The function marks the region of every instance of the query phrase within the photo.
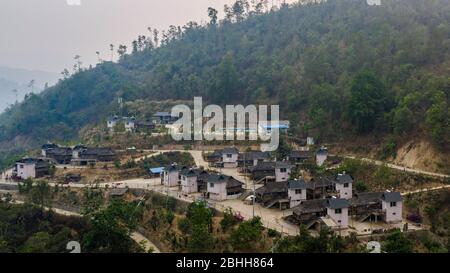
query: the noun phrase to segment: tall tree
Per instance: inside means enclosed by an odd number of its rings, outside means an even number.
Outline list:
[[[356,75],[351,86],[350,99],[348,107],[349,118],[353,125],[355,125],[358,132],[364,133],[373,131],[377,118],[379,118],[383,112],[383,104],[385,96],[385,89],[383,84],[372,72],[364,71]]]

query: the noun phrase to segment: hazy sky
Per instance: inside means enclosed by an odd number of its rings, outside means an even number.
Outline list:
[[[207,8],[211,6],[222,12],[224,4],[230,4],[235,0],[0,0],[0,66],[6,66],[18,68],[35,69],[58,72],[66,68],[70,70],[74,62],[73,57],[78,54],[82,56],[82,60],[85,65],[96,62],[97,58],[95,52],[100,51],[104,59],[108,59],[109,53],[109,44],[128,44],[139,34],[148,34],[147,27],[166,29],[170,25],[182,25],[189,21],[207,21]],[[81,5],[68,5],[68,2],[76,3],[81,1]]]

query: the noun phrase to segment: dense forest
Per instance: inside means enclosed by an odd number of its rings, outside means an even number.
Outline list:
[[[64,71],[64,78],[55,86],[38,95],[28,95],[24,102],[13,106],[0,116],[0,145],[1,157],[32,147],[43,141],[76,139],[80,129],[88,124],[98,123],[114,111],[117,96],[127,101],[181,99],[192,100],[193,96],[202,96],[208,103],[279,104],[282,117],[290,120],[293,126],[292,132],[299,136],[313,135],[322,140],[339,140],[370,134],[400,138],[428,138],[440,149],[448,149],[450,141],[450,94],[450,0],[383,0],[381,6],[368,6],[365,0],[331,0],[320,3],[301,2],[264,12],[264,1],[237,0],[234,5],[225,7],[225,18],[219,21],[216,10],[208,8],[210,23],[203,25],[191,22],[182,27],[173,26],[164,32],[149,28],[149,33],[138,37],[129,49],[123,45],[117,46],[120,59],[117,63],[103,61],[95,67],[84,68],[80,65],[72,75]]]

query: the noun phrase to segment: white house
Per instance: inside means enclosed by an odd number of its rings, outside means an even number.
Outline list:
[[[338,198],[332,198],[326,200],[325,206],[327,210],[327,217],[328,217],[333,220],[338,227],[340,229],[344,229],[348,227],[348,223],[349,213],[348,209],[349,205],[348,201],[346,199]]]
[[[24,158],[16,162],[15,167],[13,171],[13,175],[20,179],[34,178],[38,178],[49,174],[49,164],[48,162],[41,159],[28,158]]]
[[[238,166],[238,160],[239,152],[237,148],[233,147],[229,148],[224,148],[222,151],[222,160],[224,168],[234,168]]]
[[[288,181],[291,173],[292,167],[289,163],[285,162],[276,162],[275,165],[275,176],[276,182],[281,182]]]
[[[300,204],[302,200],[307,200],[307,196],[306,194],[307,190],[307,186],[306,182],[302,179],[300,180],[292,180],[288,181],[288,197],[290,204],[290,208],[292,208]]]
[[[385,221],[388,223],[402,222],[402,198],[400,193],[398,192],[384,192],[381,197],[382,207],[382,211],[384,212],[385,216]]]
[[[179,175],[180,169],[176,164],[173,164],[169,166],[164,168],[163,174],[161,178],[162,182],[163,185],[166,186],[170,187],[174,187],[179,185],[180,177]]]
[[[207,193],[208,197],[212,200],[221,201],[229,199],[234,199],[238,197],[242,193],[243,189],[242,187],[243,183],[233,178],[233,177],[220,174],[210,174],[207,179]]]
[[[337,175],[334,182],[335,186],[335,189],[338,194],[338,197],[341,198],[347,199],[347,200],[352,198],[352,186],[353,180],[351,176],[347,174],[343,173]]]
[[[110,116],[112,117],[108,117],[107,122],[107,128],[109,128],[111,130],[115,129],[114,128],[117,124],[119,118],[117,117],[119,116]]]
[[[134,132],[135,128],[135,118],[133,117],[124,117],[123,120],[124,118],[125,131],[128,132]]]
[[[271,154],[269,152],[253,151],[251,152],[246,152],[239,154],[238,158],[238,162],[242,164],[240,165],[245,165],[246,167],[255,166],[260,162],[270,162],[271,158]]]
[[[315,143],[314,138],[312,137],[307,137],[306,145],[307,144],[309,146],[316,144]]]
[[[56,144],[50,143],[49,141],[49,143],[42,145],[41,149],[41,153],[42,157],[47,157],[47,151],[51,149],[59,148],[60,147]]]
[[[316,162],[317,166],[322,166],[326,160],[328,156],[328,152],[327,148],[323,147],[316,152]]]
[[[79,159],[80,157],[80,153],[85,150],[87,149],[87,147],[82,145],[79,145],[75,146],[72,150],[72,158],[75,159]]]
[[[194,169],[190,168],[192,169],[185,169],[180,172],[180,177],[181,189],[183,193],[188,194],[192,193],[199,192],[199,180],[200,178],[203,182],[204,180],[203,179],[207,173],[206,171],[199,169]]]

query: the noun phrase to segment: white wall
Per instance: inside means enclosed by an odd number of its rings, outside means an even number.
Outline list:
[[[166,170],[163,174],[163,183],[165,186],[172,187],[178,186],[179,177],[179,173],[178,171],[166,172]]]
[[[222,161],[225,163],[236,163],[238,159],[238,154],[231,154],[231,155],[230,159],[227,155],[229,154],[222,154]]]
[[[35,168],[35,164],[30,164],[18,163],[16,164],[17,168],[17,176],[23,179],[31,178],[35,178],[36,176]]]
[[[107,123],[107,127],[110,128],[114,128],[116,125],[116,121],[108,121]]]
[[[385,210],[386,222],[390,223],[393,222],[398,222],[402,221],[402,202],[396,202],[396,206],[395,207],[391,207],[389,202],[382,201],[382,208],[384,212]]]
[[[288,197],[290,200],[290,208],[292,208],[300,204],[300,202],[307,199],[306,194],[306,189],[301,189],[301,193],[297,194],[295,193],[295,189],[289,189],[288,192]]]
[[[181,179],[182,192],[187,194],[197,192],[198,190],[197,177],[195,176],[189,176],[191,177],[186,176],[182,176]]]
[[[337,210],[333,209],[327,208],[327,214],[336,224],[342,228],[347,228],[348,226],[348,208],[342,208],[341,211],[343,211],[339,214],[336,214],[335,211]]]
[[[281,168],[275,168],[275,174],[276,182],[280,182],[287,181],[289,179],[291,171],[291,168],[286,168],[286,172],[282,173],[280,169]]]
[[[335,184],[336,190],[339,194],[339,198],[347,199],[351,199],[352,197],[352,183],[348,183],[348,187],[346,188],[343,183],[337,183]]]
[[[326,160],[327,159],[327,155],[316,155],[316,163],[318,166],[322,166]]]
[[[131,132],[133,131],[135,127],[135,123],[133,122],[125,122],[125,129],[127,132]]]
[[[209,194],[210,199],[219,201],[226,200],[227,198],[226,184],[225,182],[221,183],[213,183],[213,187],[212,188],[211,183],[208,182],[207,187],[207,191]]]

